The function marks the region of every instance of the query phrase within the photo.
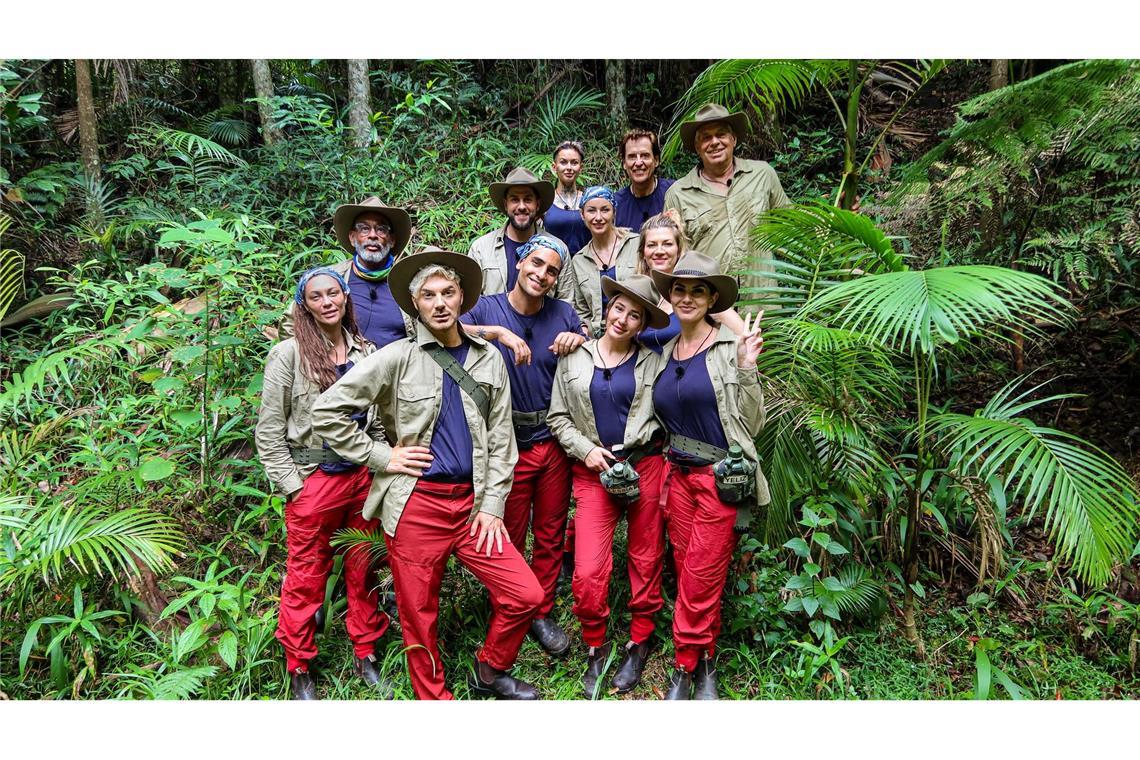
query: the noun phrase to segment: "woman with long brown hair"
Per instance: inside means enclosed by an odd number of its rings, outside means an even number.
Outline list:
[[[614,643],[607,640],[608,593],[613,567],[613,536],[622,516],[626,516],[631,619],[629,637],[612,684],[622,694],[637,686],[649,655],[655,615],[662,607],[661,587],[664,527],[659,498],[663,467],[660,424],[654,418],[648,374],[656,356],[640,346],[637,337],[647,326],[663,327],[667,316],[654,305],[658,297],[648,276],[634,275],[622,283],[603,276],[601,287],[609,297],[604,335],[563,357],[558,365],[548,419],[551,430],[575,462],[572,469],[572,487],[576,505],[574,570],[573,575],[574,614],[580,619],[583,640],[589,649],[583,687],[588,699],[602,692],[601,675]]]
[[[337,271],[322,267],[305,272],[295,290],[294,336],[273,346],[267,359],[255,439],[259,457],[274,488],[286,498],[285,514],[287,553],[276,637],[284,646],[293,699],[317,699],[316,686],[308,665],[317,654],[314,616],[322,605],[333,556],[330,540],[334,530],[348,527],[370,532],[378,526],[362,517],[362,508],[373,478],[366,467],[341,460],[312,430],[311,411],[316,398],[375,348],[358,331],[347,284]],[[345,577],[348,602],[346,625],[355,653],[355,674],[387,695],[391,686],[381,681],[373,648],[390,624],[387,615],[378,609],[375,574],[365,547],[352,547],[345,555]],[[371,428],[377,416],[372,408],[356,419],[362,430]]]

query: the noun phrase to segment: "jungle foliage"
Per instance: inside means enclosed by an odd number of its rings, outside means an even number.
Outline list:
[[[754,134],[740,148],[775,165],[795,206],[764,215],[753,233],[757,245],[776,252],[775,287],[745,295],[765,304],[767,426],[758,439],[774,502],[738,547],[725,597],[721,679],[730,696],[760,698],[1100,698],[1138,695],[1140,514],[1131,441],[1059,425],[1062,405],[1077,394],[1053,389],[1064,347],[1096,325],[1119,372],[1135,373],[1140,208],[1140,65],[1130,60],[1062,63],[988,93],[978,63],[929,61],[662,61],[627,64],[630,122],[664,130],[667,177],[684,174],[692,158],[676,153],[675,126],[709,99],[749,110]],[[74,73],[68,61],[6,61],[0,72],[0,692],[16,698],[236,699],[285,696],[286,674],[273,634],[284,553],[282,499],[272,494],[251,449],[262,371],[288,289],[302,270],[342,258],[329,231],[334,206],[373,193],[412,210],[414,243],[461,250],[497,222],[484,188],[519,163],[547,172],[551,147],[564,138],[584,141],[588,181],[622,184],[600,68],[589,62],[371,61],[372,137],[367,148],[350,148],[344,65],[335,61],[273,61],[275,92],[265,103],[283,139],[263,145],[246,61],[116,61],[94,67],[103,171],[93,183],[77,158]],[[469,667],[490,610],[473,577],[453,571],[445,582],[440,628],[450,674]],[[328,697],[358,698],[333,581],[319,665]],[[528,642],[518,669],[550,698],[576,698],[585,654],[553,662]],[[666,678],[667,634],[635,696],[652,699]],[[388,636],[382,666],[409,698],[399,639]],[[615,571],[612,607],[621,611],[629,590]],[[574,632],[568,592],[553,613]]]

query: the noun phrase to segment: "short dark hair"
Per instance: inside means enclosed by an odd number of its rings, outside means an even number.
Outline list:
[[[628,142],[632,140],[648,138],[651,142],[651,147],[654,158],[660,160],[661,154],[661,148],[657,134],[653,131],[635,127],[627,130],[619,144],[619,160],[624,161],[626,147]]]
[[[573,150],[578,153],[580,161],[584,161],[584,147],[579,141],[568,140],[560,143],[554,150],[551,158],[556,162],[559,153],[564,150],[568,149]]]

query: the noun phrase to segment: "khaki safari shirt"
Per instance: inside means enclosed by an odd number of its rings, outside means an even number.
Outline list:
[[[300,352],[294,339],[290,338],[274,345],[269,352],[265,369],[261,400],[255,432],[255,442],[260,460],[272,485],[282,494],[287,496],[301,489],[304,480],[317,468],[316,464],[301,465],[294,462],[290,454],[290,448],[321,448],[324,441],[312,428],[312,408],[320,393],[318,386],[302,374]],[[369,341],[357,342],[345,331],[348,360],[357,365],[376,349]],[[379,425],[375,407],[369,407],[365,437],[380,438],[383,432]]]
[[[596,420],[590,397],[590,390],[598,349],[596,340],[591,340],[569,354],[561,358],[556,371],[547,423],[563,449],[575,459],[584,460],[592,449],[600,446]],[[651,349],[641,347],[637,356],[634,372],[636,390],[628,413],[623,442],[626,451],[648,444],[662,429],[654,414],[652,402],[653,383],[657,374],[651,373],[656,355]]]
[[[592,336],[599,333],[603,320],[600,264],[590,244],[586,244],[571,260],[569,266],[571,274],[572,298],[571,302],[581,319],[589,325]],[[617,227],[617,245],[613,260],[615,271],[615,279],[620,282],[625,280],[637,272],[638,250],[640,243],[639,235]]]
[[[764,427],[766,417],[763,394],[756,369],[747,370],[738,367],[736,363],[737,338],[729,327],[721,326],[715,339],[706,356],[706,363],[716,399],[718,415],[729,445],[740,445],[746,458],[758,463],[758,457],[754,439]],[[680,336],[677,336],[664,346],[661,355],[652,352],[652,364],[648,376],[650,385],[654,385],[672,355]],[[768,483],[759,463],[756,472],[756,504],[764,507],[771,501]]]
[[[483,282],[482,295],[490,295],[506,291],[507,278],[505,245],[504,240],[507,224],[478,238],[471,245],[467,255],[479,261],[483,274]],[[567,276],[571,263],[567,261],[564,265],[556,284],[553,296],[561,300],[571,302],[571,279]],[[540,221],[536,226],[537,231],[544,231]],[[556,236],[549,235],[559,240]]]
[[[287,305],[281,324],[279,336],[282,340],[293,336],[293,316],[296,303],[292,298]],[[351,271],[352,259],[350,258],[328,266],[342,276],[347,283]],[[413,320],[405,312],[404,319],[407,336],[412,337],[415,333]]]
[[[415,338],[393,342],[366,358],[317,399],[313,409],[313,427],[339,455],[353,462],[365,463],[376,473],[362,511],[366,519],[374,519],[379,512],[385,533],[395,536],[400,516],[419,478],[405,474],[385,472],[395,446],[421,445],[429,448],[441,406],[443,370],[422,347],[437,342],[427,327],[417,321]],[[471,516],[480,511],[502,518],[518,455],[511,415],[510,389],[506,369],[499,351],[477,337],[467,336],[470,346],[464,367],[491,398],[489,420],[486,426],[471,395],[461,391],[463,410],[472,435],[474,505]],[[376,404],[385,435],[378,440],[362,435],[348,415],[371,404]]]
[[[700,177],[696,167],[674,183],[665,194],[664,208],[678,210],[690,247],[716,259],[725,273],[734,274],[745,268],[765,272],[771,272],[771,252],[753,250],[749,237],[760,214],[771,209],[791,205],[773,168],[764,161],[736,158],[734,174],[726,195],[717,194]],[[757,288],[774,284],[770,278],[749,278],[747,284]],[[753,253],[760,254],[761,262],[747,262],[746,257]]]

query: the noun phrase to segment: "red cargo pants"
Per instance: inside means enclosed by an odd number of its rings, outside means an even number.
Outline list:
[[[301,492],[285,506],[287,556],[276,635],[286,652],[287,669],[291,672],[308,669],[308,664],[317,654],[314,616],[324,601],[326,583],[332,566],[333,554],[330,539],[334,531],[346,527],[364,530],[379,530],[378,522],[363,519],[361,510],[373,478],[364,465],[350,471],[329,475],[318,469],[305,479]],[[347,600],[346,628],[353,643],[356,657],[364,657],[373,653],[375,643],[385,632],[389,624],[388,616],[378,609],[375,572],[365,547],[353,547],[346,553],[344,566]]]
[[[533,534],[530,566],[543,591],[543,599],[534,617],[546,617],[553,608],[559,572],[561,565],[570,495],[570,460],[555,439],[549,439],[538,443],[528,450],[520,450],[511,491],[506,501],[504,521],[509,535],[519,552],[524,551],[528,525]]]
[[[445,568],[452,553],[489,589],[492,607],[488,633],[478,659],[499,670],[509,670],[513,665],[535,610],[542,598],[542,590],[520,553],[512,544],[504,542],[502,554],[494,550],[488,558],[485,543],[480,553],[475,551],[477,536],[470,535],[473,492],[471,484],[448,484],[420,480],[411,495],[399,519],[396,536],[386,536],[410,678],[417,699],[453,699],[446,686],[438,645],[439,594]]]
[[[721,626],[721,603],[730,562],[737,539],[734,529],[736,508],[722,502],[718,497],[711,467],[682,467],[669,462],[665,486],[666,491],[665,512],[670,538],[673,543],[678,579],[678,589],[673,621],[673,633],[676,665],[691,673],[703,653],[712,656]]]
[[[661,584],[664,543],[663,518],[659,500],[663,459],[660,455],[643,457],[636,465],[640,478],[640,496],[637,502],[626,506],[615,501],[600,483],[599,476],[579,461],[573,465],[573,490],[576,506],[575,564],[572,588],[575,602],[573,611],[580,621],[583,639],[587,646],[598,647],[605,643],[607,621],[610,614],[608,599],[613,566],[613,535],[623,513],[628,520],[628,572],[630,583],[631,641],[642,644],[652,635],[654,628],[653,616],[662,608]]]

